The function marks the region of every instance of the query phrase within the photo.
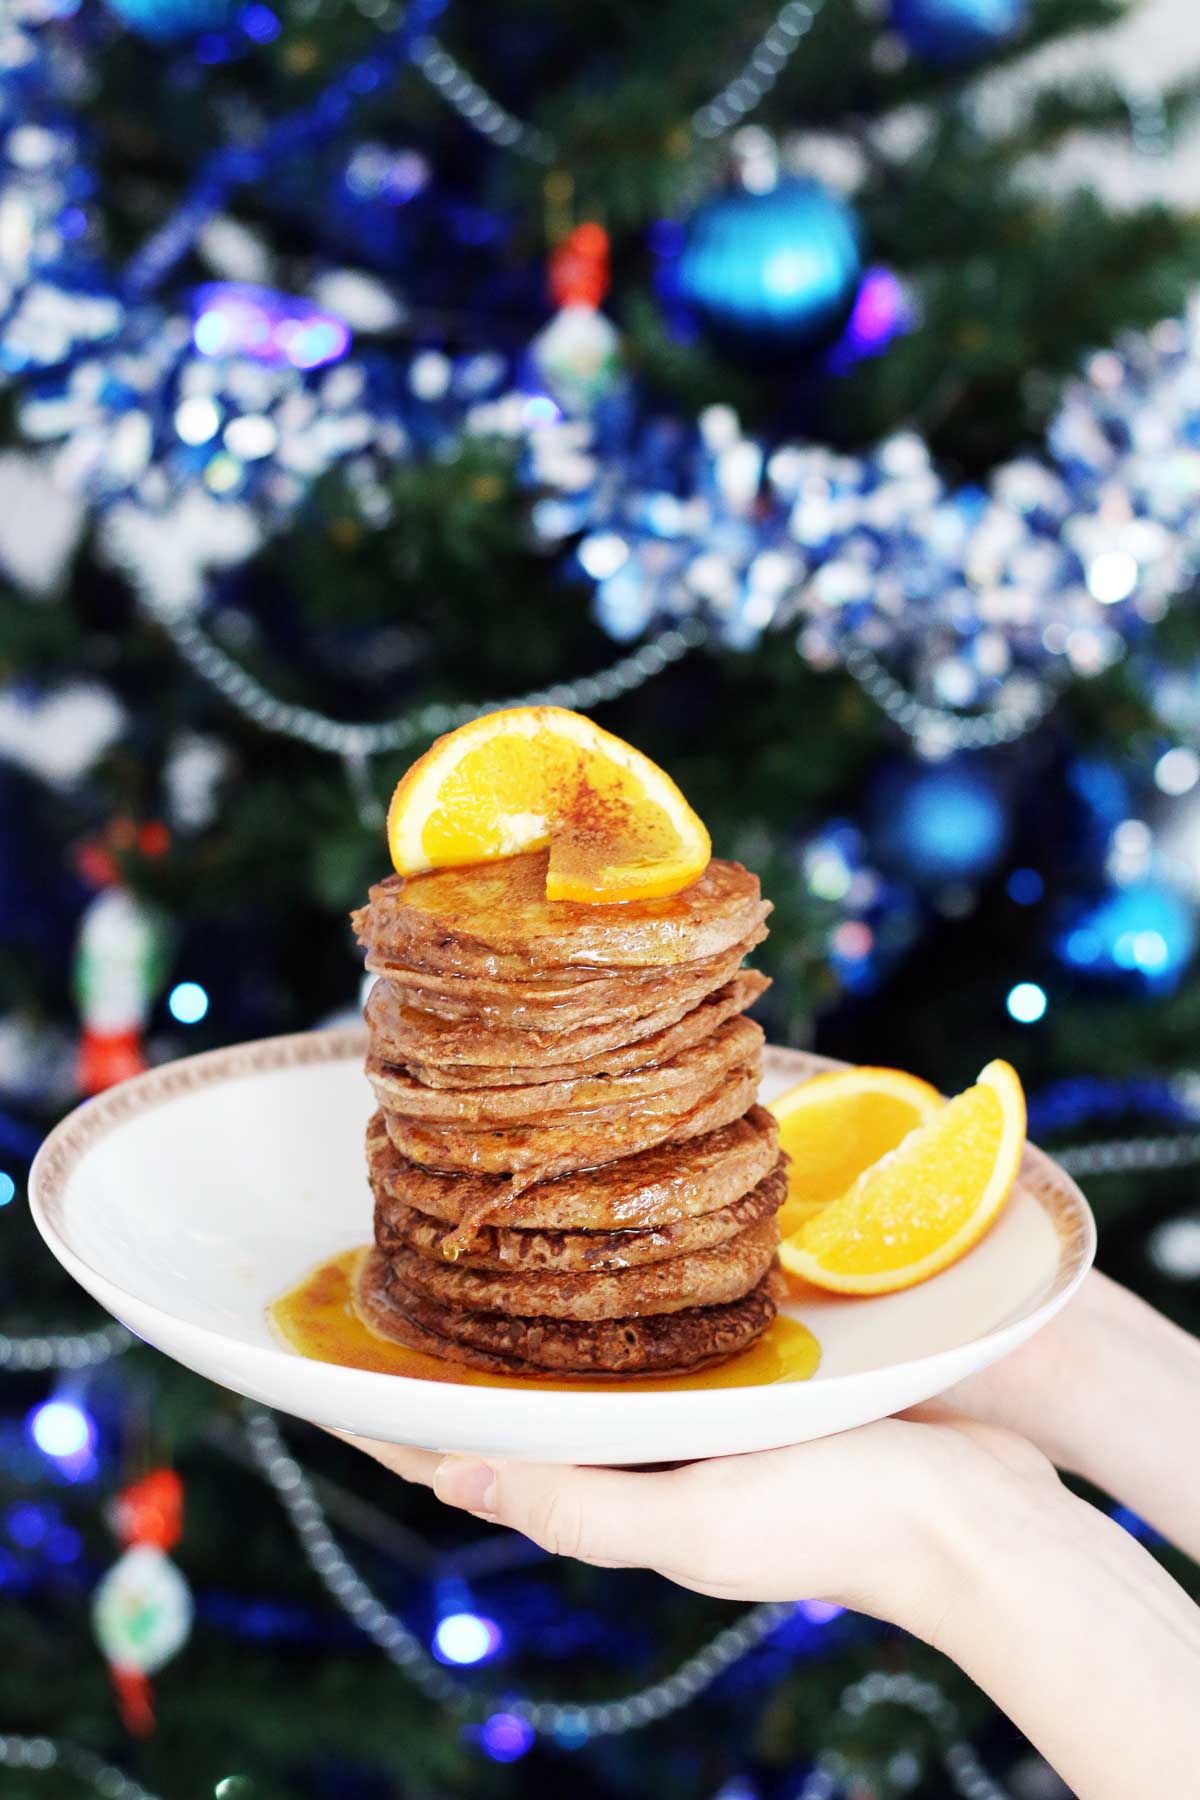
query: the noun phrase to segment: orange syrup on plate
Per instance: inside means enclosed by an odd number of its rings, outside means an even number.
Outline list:
[[[801,1323],[780,1315],[752,1347],[720,1364],[688,1375],[661,1378],[641,1377],[587,1381],[558,1381],[548,1378],[495,1376],[416,1351],[374,1333],[360,1319],[352,1302],[352,1280],[366,1249],[354,1249],[320,1263],[268,1308],[268,1318],[278,1338],[290,1349],[312,1359],[342,1366],[438,1382],[479,1387],[587,1392],[636,1391],[662,1393],[769,1385],[806,1380],[816,1373],[822,1355],[816,1338]]]

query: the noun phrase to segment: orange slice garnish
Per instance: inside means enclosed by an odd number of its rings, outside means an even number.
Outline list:
[[[945,1103],[936,1089],[920,1078],[899,1070],[864,1066],[827,1073],[797,1084],[767,1104],[779,1123],[780,1145],[789,1157],[787,1201],[778,1215],[782,1234],[789,1237],[813,1214],[845,1193],[863,1171],[874,1163]]]
[[[712,855],[708,832],[671,779],[646,756],[577,713],[547,705],[503,710],[486,715],[441,738],[409,770],[395,790],[388,816],[388,840],[395,868],[404,875],[469,864],[549,847],[546,899],[604,903],[657,898],[677,893],[701,876]]]
[[[844,1194],[824,1206],[781,1243],[780,1260],[788,1275],[840,1293],[881,1294],[915,1285],[952,1264],[967,1252],[992,1224],[1014,1185],[1025,1142],[1025,1102],[1020,1080],[1008,1062],[996,1060],[985,1067],[976,1084],[936,1110],[896,1146],[863,1171]]]

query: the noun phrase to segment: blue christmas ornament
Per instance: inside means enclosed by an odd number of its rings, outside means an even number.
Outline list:
[[[1164,993],[1175,989],[1195,953],[1197,934],[1196,910],[1193,904],[1159,878],[1152,876],[1112,888],[1099,899],[1076,906],[1058,935],[1053,948],[1064,965],[1080,976],[1103,982],[1133,980],[1154,992]]]
[[[229,27],[237,10],[238,0],[105,0],[108,8],[128,29],[153,42],[166,44],[212,32],[221,32]]]
[[[1002,858],[1009,839],[1009,821],[1003,798],[985,765],[965,758],[936,765],[906,764],[891,768],[878,782],[869,803],[871,845],[881,863],[904,874],[921,887],[942,887],[958,883],[974,884],[986,877]]]
[[[1023,30],[1029,14],[1029,0],[891,0],[891,22],[914,54],[933,62],[952,64],[979,59]]]
[[[862,274],[858,220],[846,201],[811,179],[783,179],[765,193],[735,187],[703,204],[687,224],[672,283],[675,294],[720,345],[747,357],[802,351],[829,342],[840,331],[852,310]]]

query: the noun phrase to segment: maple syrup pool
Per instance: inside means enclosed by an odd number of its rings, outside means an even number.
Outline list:
[[[652,1393],[762,1386],[809,1379],[819,1367],[821,1353],[817,1338],[799,1322],[780,1315],[752,1347],[718,1365],[689,1374],[663,1378],[641,1377],[588,1381],[490,1375],[416,1351],[373,1333],[360,1319],[352,1303],[352,1283],[359,1261],[369,1252],[366,1247],[343,1252],[317,1265],[298,1284],[267,1307],[268,1319],[277,1337],[292,1351],[321,1362],[423,1380],[479,1387],[594,1392],[632,1389]]]

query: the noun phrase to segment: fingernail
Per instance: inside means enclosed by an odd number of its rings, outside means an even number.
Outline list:
[[[485,1462],[450,1456],[439,1464],[434,1474],[433,1485],[436,1495],[444,1502],[475,1513],[493,1513],[495,1504],[496,1486],[496,1472]]]

